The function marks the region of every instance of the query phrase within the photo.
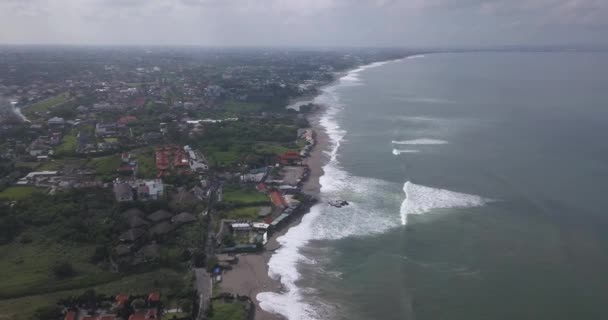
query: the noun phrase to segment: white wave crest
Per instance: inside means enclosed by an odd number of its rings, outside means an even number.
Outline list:
[[[279,314],[289,319],[307,320],[312,319],[320,319],[325,308],[322,303],[312,305],[303,299],[303,295],[309,289],[297,287],[296,283],[300,278],[300,274],[297,269],[297,264],[308,260],[301,254],[300,249],[313,239],[338,238],[361,232],[357,227],[364,226],[374,227],[376,231],[384,230],[398,225],[398,219],[393,212],[390,218],[383,218],[376,212],[372,212],[366,203],[353,199],[352,204],[343,210],[331,207],[323,201],[312,207],[309,213],[304,216],[300,224],[288,230],[286,234],[276,240],[282,245],[272,256],[269,261],[269,276],[274,279],[279,279],[284,289],[282,293],[262,292],[255,296],[260,303],[260,307],[266,311]],[[320,179],[322,194],[331,196],[345,192],[357,194],[365,194],[362,189],[380,190],[377,186],[378,180],[363,178],[350,177],[340,166],[338,159],[338,150],[347,132],[340,128],[336,118],[337,114],[343,109],[336,91],[336,87],[353,85],[359,81],[358,73],[364,70],[385,64],[387,62],[379,62],[353,70],[343,77],[333,86],[323,88],[321,95],[315,98],[313,102],[328,106],[325,114],[320,118],[320,124],[325,130],[329,137],[329,161],[324,167],[324,174]],[[338,220],[326,223],[320,222],[321,218],[328,216]],[[348,210],[355,210],[360,218],[355,220]],[[332,226],[338,229],[329,228],[325,229],[320,226]],[[336,209],[341,211],[327,211]]]
[[[397,141],[393,140],[391,144],[406,145],[434,145],[447,144],[448,142],[443,140],[424,138],[419,139],[407,140],[401,141]]]
[[[299,252],[300,247],[306,244],[312,237],[312,232],[311,223],[322,213],[317,206],[313,206],[308,214],[304,216],[300,224],[292,228],[284,235],[276,240],[282,245],[271,258],[269,261],[269,276],[274,279],[279,279],[285,291],[280,293],[270,292],[261,292],[255,297],[260,303],[260,307],[268,312],[280,314],[288,319],[319,319],[318,314],[310,304],[304,302],[302,298],[302,289],[296,285],[296,281],[300,279],[300,274],[296,267],[297,263],[307,259]]]
[[[425,58],[425,55],[419,54],[421,55],[413,55],[406,58],[407,59],[416,59]]]
[[[414,184],[407,180],[403,187],[406,198],[403,202],[400,209],[401,221],[403,225],[407,224],[407,216],[411,214],[422,214],[430,211],[434,209],[463,208],[481,206],[491,201],[479,196],[428,187]]]
[[[421,152],[419,150],[411,149],[393,149],[392,151],[393,155],[397,155],[396,156],[400,155],[404,153],[417,153]]]

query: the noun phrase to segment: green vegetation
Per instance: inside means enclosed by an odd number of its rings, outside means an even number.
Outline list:
[[[49,242],[45,241],[42,236],[40,239],[35,239],[30,243],[13,243],[1,246],[2,258],[0,262],[0,273],[7,276],[0,284],[0,299],[4,299],[57,291],[82,288],[110,281],[116,279],[117,275],[103,270],[90,262],[91,255],[95,250],[95,245],[90,245]]]
[[[280,144],[266,143],[256,143],[253,148],[254,152],[258,154],[269,155],[280,155],[286,152],[292,150]]]
[[[237,145],[230,145],[225,147],[223,146],[219,148],[212,146],[206,148],[206,153],[207,159],[211,161],[212,164],[220,166],[232,166],[238,164],[241,159],[246,152],[243,148],[241,148]]]
[[[264,204],[268,203],[269,201],[268,197],[264,194],[254,189],[225,189],[223,193],[223,200],[236,206],[250,206]]]
[[[43,294],[38,294],[20,298],[0,300],[0,320],[30,320],[37,308],[55,304],[57,300],[71,296],[78,296],[88,289],[94,289],[97,293],[109,295],[114,295],[118,293],[137,294],[145,294],[154,290],[160,290],[163,294],[163,296],[168,298],[174,295],[179,294],[183,286],[188,287],[190,279],[184,276],[182,271],[164,268],[161,268],[156,270],[132,275],[120,276],[116,276],[116,279],[90,287],[83,287],[79,289],[60,291]]]
[[[103,157],[94,158],[86,165],[93,168],[96,170],[97,175],[101,177],[105,181],[113,180],[112,179],[116,174],[117,170],[121,164],[121,159],[119,155],[112,155]]]
[[[0,192],[0,200],[22,200],[26,199],[30,197],[35,193],[42,193],[42,189],[30,186],[15,186],[13,187],[9,187]]]
[[[157,172],[155,164],[155,160],[154,151],[152,148],[144,148],[146,149],[139,150],[133,153],[133,155],[137,162],[138,167],[137,176],[141,178],[153,178],[156,176]]]
[[[223,104],[224,109],[228,112],[231,112],[236,114],[243,113],[254,113],[259,111],[262,109],[262,105],[261,105],[257,103],[243,102],[235,101],[228,101]]]
[[[255,220],[257,219],[260,208],[258,207],[238,207],[240,208],[235,208],[230,210],[226,212],[225,217],[225,218],[230,219],[242,219]]]
[[[76,134],[74,133],[70,133],[63,136],[63,137],[60,145],[56,147],[55,152],[57,156],[67,156],[72,155],[76,152],[75,151],[77,145],[77,141]]]
[[[212,304],[212,314],[210,317],[211,320],[243,320],[247,319],[246,305],[242,302],[237,301],[231,302],[223,301],[219,300],[215,300]]]
[[[24,108],[24,114],[29,117],[37,113],[49,111],[50,108],[60,105],[68,101],[69,96],[66,92],[61,94],[45,99],[34,104]]]

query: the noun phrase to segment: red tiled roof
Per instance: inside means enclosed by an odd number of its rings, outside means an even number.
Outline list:
[[[285,207],[286,205],[285,200],[281,194],[281,193],[275,190],[270,193],[270,197],[273,204],[278,207]]]
[[[279,157],[284,160],[299,160],[300,158],[300,154],[297,152],[293,151],[289,151],[287,152],[286,152]]]
[[[127,294],[120,294],[115,297],[115,300],[119,305],[123,305],[128,302],[129,298],[129,295]]]
[[[155,292],[151,292],[148,296],[148,300],[151,301],[156,301],[154,302],[160,301],[160,292],[156,291]]]
[[[76,312],[74,311],[70,311],[65,315],[64,320],[76,320]]]
[[[132,314],[128,319],[129,320],[146,320],[146,318],[145,314],[141,313],[134,313],[136,314]]]
[[[118,123],[121,124],[125,125],[131,122],[137,121],[137,118],[134,116],[124,116],[120,118],[119,117]]]

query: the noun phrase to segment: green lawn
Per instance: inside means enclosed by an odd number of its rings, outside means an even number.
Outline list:
[[[21,200],[26,199],[36,192],[43,192],[40,188],[29,186],[12,186],[14,187],[9,187],[0,192],[0,199],[5,200]]]
[[[244,189],[226,189],[223,193],[223,200],[227,202],[231,202],[238,205],[243,206],[248,206],[257,205],[262,203],[269,202],[269,198],[264,194],[253,189],[246,190]]]
[[[243,219],[256,220],[258,216],[259,211],[260,207],[239,207],[241,208],[236,208],[231,210],[226,213],[225,218],[228,219]]]
[[[106,156],[92,159],[88,165],[92,167],[97,171],[97,174],[107,176],[114,175],[121,164],[121,158],[117,155],[109,155],[111,156]]]
[[[72,133],[65,135],[62,139],[61,143],[55,150],[56,154],[59,156],[64,156],[74,154],[76,149],[77,141],[76,135]]]
[[[154,151],[150,148],[146,148],[137,152],[133,155],[137,161],[138,167],[137,176],[141,178],[153,178],[156,176],[157,172],[156,168],[155,163]]]
[[[290,149],[283,146],[279,144],[267,143],[259,143],[254,145],[254,151],[256,154],[269,155],[280,155],[288,151],[290,151]]]
[[[244,303],[236,301],[231,303],[217,300],[212,302],[213,313],[210,319],[213,320],[243,320],[247,319],[246,308]]]
[[[64,103],[68,100],[68,93],[63,93],[56,96],[51,97],[33,104],[24,108],[24,114],[28,117],[32,116],[35,112],[46,112],[51,108],[55,106],[60,105]]]
[[[205,149],[205,154],[208,160],[210,160],[213,164],[221,166],[229,166],[233,165],[238,164],[243,154],[240,152],[238,147],[232,145],[226,150],[220,150],[219,148],[211,147]]]
[[[41,293],[80,288],[108,282],[117,278],[117,274],[107,272],[90,263],[89,259],[94,251],[94,245],[70,245],[54,243],[46,243],[43,238],[28,244],[14,243],[0,246],[0,273],[5,276],[0,283],[0,299],[24,296]],[[66,279],[59,279],[55,277],[50,269],[51,266],[64,261],[70,262],[77,271],[76,276]]]

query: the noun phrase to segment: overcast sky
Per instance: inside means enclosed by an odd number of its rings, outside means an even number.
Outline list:
[[[270,46],[425,46],[529,44],[608,44],[608,0],[0,0],[0,43],[89,44],[124,44]]]

